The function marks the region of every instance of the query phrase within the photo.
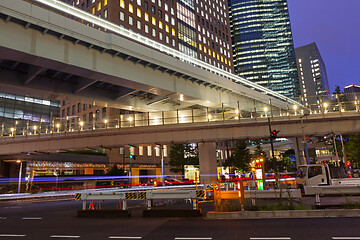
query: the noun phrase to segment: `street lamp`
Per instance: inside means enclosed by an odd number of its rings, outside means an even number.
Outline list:
[[[295,114],[296,116],[297,114],[297,105],[294,105],[293,107]]]
[[[307,145],[305,135],[304,129],[303,118],[309,115],[309,113],[307,113],[303,114],[300,118],[301,120],[302,130],[303,137],[304,149],[304,153],[306,153],[302,156],[306,155],[305,156],[307,164],[309,164],[309,159]]]
[[[83,130],[84,122],[82,121],[79,122],[80,128],[81,132]]]
[[[106,119],[104,120],[105,126],[106,130],[107,128],[108,120]]]
[[[20,160],[15,161],[18,163],[20,163],[19,175],[18,188],[18,195],[20,193],[21,183],[22,169],[22,161]]]
[[[53,174],[54,176],[55,174],[56,180],[56,190],[58,190],[58,175],[59,175],[56,171],[56,169]]]
[[[58,123],[56,124],[57,132],[59,132],[60,126],[60,124]]]
[[[327,111],[328,103],[324,102],[326,103],[323,103],[323,105],[325,109],[324,108],[324,113],[328,112]]]
[[[267,117],[267,113],[268,109],[267,107],[264,107],[265,116]]]
[[[33,126],[34,131],[34,135],[36,135],[37,126],[35,126],[37,125]]]

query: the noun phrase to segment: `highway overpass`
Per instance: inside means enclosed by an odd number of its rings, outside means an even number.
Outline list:
[[[60,149],[79,149],[100,147],[101,146],[106,148],[117,147],[127,145],[152,144],[157,143],[161,144],[182,143],[201,143],[242,139],[263,139],[269,137],[268,119],[265,117],[260,118],[251,118],[247,119],[188,123],[170,124],[160,125],[118,128],[118,126],[113,128],[79,131],[45,133],[33,135],[10,137],[4,137],[0,139],[0,154],[13,154],[25,152],[42,151],[48,151]],[[300,115],[296,115],[271,118],[271,125],[272,129],[281,130],[277,137],[282,138],[302,137],[304,132],[306,136],[333,133],[351,134],[360,133],[360,112],[344,112],[342,113],[312,114],[304,118],[303,129],[300,118]]]
[[[145,112],[158,111],[166,111],[200,106],[207,107],[218,107],[222,106],[236,108],[246,111],[255,107],[259,109],[270,102],[274,107],[285,109],[294,104],[301,106],[293,100],[225,71],[214,67],[154,41],[59,1],[52,0],[32,2],[42,2],[43,7],[38,6],[22,0],[11,0],[0,3],[0,80],[0,91],[54,99],[66,96],[75,96],[94,101],[99,104]],[[65,12],[95,25],[95,27],[89,26],[60,14]]]

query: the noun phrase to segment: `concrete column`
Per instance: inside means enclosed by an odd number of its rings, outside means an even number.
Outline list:
[[[209,183],[213,180],[217,181],[217,167],[216,150],[216,146],[215,142],[211,142],[213,143],[198,143],[199,157],[200,177],[201,182],[208,183]]]
[[[302,140],[298,138],[291,138],[290,141],[292,142],[291,147],[291,148],[295,150],[296,162],[296,166],[298,166],[304,164],[305,164],[306,160],[304,159],[303,152],[303,145],[301,143]]]

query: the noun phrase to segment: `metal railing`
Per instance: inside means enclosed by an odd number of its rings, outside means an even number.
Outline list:
[[[73,116],[62,117],[54,119],[50,122],[30,123],[30,121],[18,120],[13,123],[7,123],[3,122],[1,126],[1,137],[11,137],[32,135],[51,134],[80,131],[92,131],[97,130],[122,128],[143,127],[163,125],[178,124],[204,123],[209,122],[240,121],[248,119],[259,119],[296,116],[302,117],[309,115],[325,115],[331,113],[360,112],[360,100],[339,102],[333,100],[328,102],[323,101],[312,105],[305,109],[298,109],[297,105],[288,106],[285,110],[268,105],[260,109],[254,105],[253,109],[228,108],[224,107],[225,103],[221,108],[199,108],[170,111],[124,114],[108,119],[100,119],[100,114],[93,113],[87,114],[87,121],[83,121],[83,116]]]

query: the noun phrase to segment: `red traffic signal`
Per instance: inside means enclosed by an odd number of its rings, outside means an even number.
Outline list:
[[[350,162],[346,162],[346,166],[349,166],[347,167],[351,166],[351,163]]]
[[[277,134],[281,131],[277,130],[272,130],[271,132],[271,136],[274,140],[275,139],[277,138]]]

